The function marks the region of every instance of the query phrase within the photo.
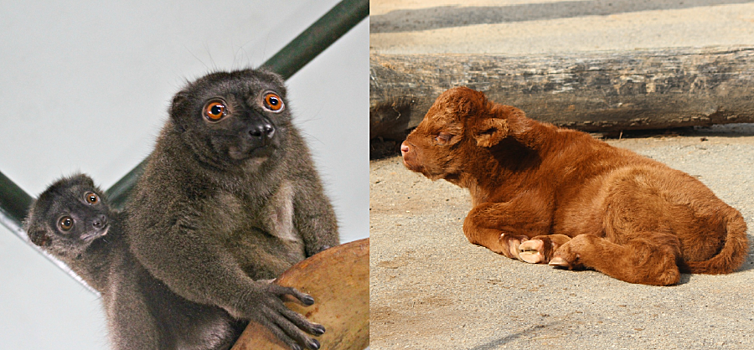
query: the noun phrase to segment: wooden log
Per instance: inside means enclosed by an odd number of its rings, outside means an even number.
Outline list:
[[[290,309],[306,316],[310,321],[321,324],[326,327],[326,333],[318,338],[322,350],[363,350],[369,345],[369,239],[367,238],[328,249],[298,263],[285,272],[274,282],[284,286],[294,287],[313,296],[316,304],[307,307],[295,302],[285,302]],[[231,350],[291,350],[280,341],[265,327],[252,321]]]
[[[522,108],[528,116],[537,120],[591,132],[610,132],[626,130],[655,129],[731,123],[754,122],[754,47],[692,49],[688,48],[619,52],[588,53],[552,56],[508,57],[501,55],[376,55],[370,55],[370,138],[402,139],[408,130],[416,126],[439,94],[449,88],[464,85],[484,92],[493,101]]]

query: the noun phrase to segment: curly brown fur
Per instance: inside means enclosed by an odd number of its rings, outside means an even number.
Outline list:
[[[483,93],[459,86],[444,92],[430,109],[424,119],[401,145],[405,166],[432,179],[444,179],[470,190],[473,206],[464,223],[463,230],[469,241],[513,258],[571,268],[590,267],[619,279],[634,283],[665,285],[678,283],[681,272],[718,274],[734,272],[745,261],[748,249],[745,223],[740,213],[717,198],[710,190],[694,177],[629,151],[613,147],[581,132],[559,128],[527,118],[521,110],[487,100]]]

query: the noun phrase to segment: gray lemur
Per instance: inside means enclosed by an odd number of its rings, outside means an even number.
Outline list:
[[[229,349],[246,324],[238,321],[218,307],[191,302],[175,294],[161,282],[150,275],[131,253],[126,243],[122,225],[126,222],[125,214],[111,210],[102,192],[87,175],[76,175],[55,181],[33,204],[24,225],[31,241],[65,263],[92,287],[100,292],[108,321],[109,334],[113,348],[121,350],[132,349]]]
[[[319,349],[319,342],[305,333],[320,335],[326,330],[286,307],[283,302],[292,297],[309,306],[315,301],[312,297],[296,290],[268,283],[294,264],[324,249],[339,244],[336,219],[331,205],[325,194],[304,140],[293,124],[283,81],[277,74],[261,70],[246,69],[237,71],[211,73],[189,84],[174,96],[169,112],[170,117],[157,139],[156,146],[126,206],[129,217],[126,227],[127,239],[133,253],[149,272],[175,293],[196,303],[218,306],[238,320],[253,320],[265,326],[292,349]]]

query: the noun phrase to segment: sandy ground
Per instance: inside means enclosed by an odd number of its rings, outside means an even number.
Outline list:
[[[729,275],[717,276],[684,274],[679,286],[657,287],[629,284],[594,271],[577,272],[555,269],[545,265],[532,265],[509,259],[468,242],[462,232],[462,221],[471,206],[467,191],[444,181],[433,182],[404,168],[399,157],[371,162],[370,188],[371,282],[371,349],[540,349],[550,347],[565,349],[754,349],[754,287],[754,259],[751,254],[740,271]],[[750,126],[740,133],[722,134],[705,131],[686,136],[635,138],[609,141],[613,145],[633,150],[696,176],[725,201],[741,211],[750,227],[754,227],[754,137]]]

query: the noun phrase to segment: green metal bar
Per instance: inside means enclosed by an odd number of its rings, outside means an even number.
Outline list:
[[[143,173],[144,169],[149,157],[147,157],[133,169],[129,172],[106,191],[107,198],[112,206],[119,209],[122,209],[130,193],[134,188],[139,176]]]
[[[0,206],[0,222],[16,234],[21,236],[25,240],[27,238],[22,229],[22,222],[31,204],[33,199],[22,189],[1,172],[0,173]]]
[[[339,3],[271,58],[265,62],[262,66],[272,70],[283,76],[285,80],[289,78],[338,39],[369,15],[369,0],[344,0]]]

